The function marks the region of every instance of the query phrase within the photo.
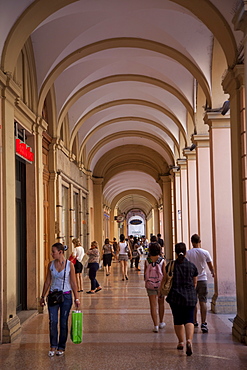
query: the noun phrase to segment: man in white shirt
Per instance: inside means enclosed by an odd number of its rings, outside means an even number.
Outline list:
[[[207,297],[208,293],[207,284],[207,277],[206,267],[207,265],[213,277],[216,275],[215,274],[211,256],[207,250],[201,248],[201,244],[200,235],[194,234],[191,238],[191,242],[194,247],[186,252],[186,258],[196,266],[198,271],[197,284],[196,291],[197,289],[197,294],[199,301],[201,316],[201,329],[203,333],[208,333],[206,318],[207,312]],[[198,325],[197,320],[197,309],[195,309],[195,317],[194,324],[197,328]]]

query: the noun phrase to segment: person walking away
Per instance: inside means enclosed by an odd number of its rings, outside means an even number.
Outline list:
[[[196,289],[195,290],[198,272],[196,266],[186,258],[186,245],[183,243],[179,243],[175,245],[175,251],[177,258],[174,264],[172,286],[167,296],[166,300],[170,305],[172,312],[175,332],[178,339],[177,350],[183,350],[184,344],[184,332],[185,330],[186,344],[186,352],[187,356],[192,355],[192,343],[194,331],[194,312],[197,300]],[[164,282],[167,282],[167,273],[169,265],[168,263],[164,275]]]
[[[102,288],[96,278],[96,274],[99,268],[99,263],[100,255],[98,247],[98,243],[97,241],[93,241],[90,248],[86,253],[89,257],[88,262],[89,274],[89,278],[91,282],[91,290],[85,293],[89,294],[93,294],[103,289]]]
[[[157,235],[157,240],[161,247],[161,249],[164,256],[165,254],[164,240],[161,238],[161,234],[159,232]]]
[[[108,238],[105,239],[105,244],[103,245],[102,250],[103,266],[105,267],[106,275],[107,276],[109,276],[111,271],[111,269],[112,255],[114,254],[114,250],[112,245],[110,243]]]
[[[135,268],[137,271],[141,271],[140,267],[139,269],[140,256],[140,252],[139,250],[140,246],[137,238],[135,237],[134,236],[132,251],[132,260],[130,261],[134,260],[135,264]]]
[[[114,255],[114,259],[116,262],[117,258],[117,248],[118,244],[115,237],[113,239],[113,243]]]
[[[157,243],[150,243],[149,250],[149,255],[145,261],[144,268],[144,277],[145,285],[149,299],[150,307],[150,311],[154,326],[153,331],[156,332],[165,327],[164,318],[165,307],[164,304],[164,297],[159,293],[160,284],[163,278],[165,270],[165,261],[161,254],[161,246]]]
[[[128,280],[128,262],[129,254],[131,259],[132,257],[132,256],[130,248],[125,240],[125,238],[124,234],[121,234],[120,237],[120,241],[118,244],[118,260],[120,261],[122,276],[122,281],[126,280],[124,279]]]
[[[70,311],[72,304],[72,295],[71,291],[73,291],[74,297],[74,302],[77,309],[79,308],[80,302],[78,297],[74,266],[70,261],[65,259],[64,252],[64,246],[60,243],[56,243],[52,245],[52,253],[53,261],[49,262],[47,273],[42,292],[40,300],[40,305],[45,306],[45,298],[48,291],[50,292],[61,291],[63,292],[63,298],[61,302],[51,306],[48,299],[49,324],[50,340],[50,350],[48,354],[49,357],[53,357],[54,355],[61,356],[64,354],[68,335],[68,320]],[[58,337],[58,312],[60,309],[60,332]]]
[[[208,294],[207,279],[207,274],[206,267],[208,266],[213,278],[215,275],[214,268],[212,260],[210,253],[206,250],[201,248],[201,242],[200,237],[197,233],[191,236],[191,241],[193,248],[187,251],[187,259],[193,263],[197,267],[198,271],[197,285],[196,289],[199,302],[201,317],[201,329],[203,333],[208,333],[208,329],[206,320],[207,312],[207,298]],[[198,327],[197,316],[197,307],[195,310],[194,323],[195,327]]]
[[[83,292],[83,282],[82,271],[83,269],[82,260],[85,253],[84,254],[84,249],[81,245],[79,238],[74,238],[72,241],[73,245],[74,243],[74,248],[73,255],[75,256],[76,260],[75,267],[75,271],[77,283],[78,292]]]

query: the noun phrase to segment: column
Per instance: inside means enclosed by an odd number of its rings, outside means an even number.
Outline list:
[[[212,240],[212,218],[211,195],[210,168],[210,162],[209,139],[209,134],[199,134],[193,136],[193,143],[196,144],[196,149],[197,183],[197,188],[198,210],[198,234],[200,235],[202,243],[202,248],[206,249],[213,257]]]
[[[172,259],[173,257],[172,228],[172,215],[171,194],[171,179],[170,175],[166,175],[168,176],[160,176],[160,177],[162,181],[162,185],[163,207],[163,222],[164,228],[163,233],[161,232],[163,236],[166,254],[167,259]]]
[[[99,245],[103,245],[103,199],[102,184],[104,179],[102,178],[96,178],[92,177],[93,183],[93,196],[94,216],[94,221],[93,219],[94,225],[94,238],[97,242],[98,240]]]
[[[198,205],[196,179],[196,154],[195,150],[191,151],[190,149],[184,149],[183,153],[187,160],[187,173],[188,195],[188,215],[189,237],[190,240],[191,235],[196,234],[194,233],[198,234]],[[189,244],[188,247],[189,249]]]
[[[14,107],[16,95],[14,91],[9,87],[2,88],[2,97],[1,101],[2,107],[2,145],[3,149],[2,156],[2,176],[1,180],[2,184],[2,222],[3,226],[2,233],[3,252],[4,259],[1,260],[1,278],[3,286],[3,290],[1,293],[2,322],[3,326],[2,335],[2,343],[9,343],[13,341],[20,332],[20,321],[16,313],[16,226],[15,222],[16,216],[16,195],[15,154],[14,116]]]
[[[234,320],[233,327],[233,334],[238,340],[247,344],[247,282],[246,278],[247,270],[247,227],[246,206],[247,202],[246,189],[246,142],[245,138],[246,134],[246,112],[245,105],[244,66],[240,65],[235,67],[233,72],[228,72],[223,82],[223,86],[225,91],[229,92],[230,96],[231,106],[230,118],[231,128],[232,166],[233,170],[232,177],[234,234],[235,259],[237,298],[237,315]]]
[[[172,170],[173,170],[174,174],[174,189],[175,211],[175,215],[174,219],[175,223],[175,244],[182,241],[182,225],[181,206],[181,191],[180,168],[176,166],[174,166]]]
[[[153,232],[155,236],[156,234],[156,237],[159,232],[159,210],[157,205],[155,205],[153,209],[154,214],[153,221]]]
[[[36,278],[38,283],[37,290],[37,297],[39,297],[42,290],[45,277],[45,263],[44,240],[44,208],[43,185],[43,150],[42,148],[43,132],[46,128],[46,125],[44,126],[41,124],[46,122],[41,122],[36,124],[35,129],[35,155],[36,177],[36,189],[37,193],[36,200],[37,204],[36,208],[37,210],[37,214],[36,218],[38,227],[37,228],[37,239],[36,246],[37,264],[37,268],[36,270],[37,274]],[[38,303],[38,308],[39,312],[43,312],[43,307],[40,307]]]
[[[236,313],[236,286],[235,275],[234,252],[233,224],[232,191],[231,176],[232,178],[230,135],[230,119],[229,114],[224,116],[217,112],[208,112],[203,120],[209,125],[210,149],[211,171],[212,217],[212,231],[213,253],[213,258],[216,274],[214,281],[215,287],[214,294],[211,305],[212,311],[216,313]]]
[[[181,241],[185,243],[187,248],[188,249],[190,245],[189,233],[188,212],[188,195],[187,174],[187,160],[185,159],[177,159],[177,164],[180,168],[180,175],[181,205],[181,212],[182,232],[182,239]]]
[[[247,248],[247,169],[246,156],[247,152],[246,145],[246,136],[247,132],[246,128],[247,110],[246,112],[247,100],[245,89],[247,82],[247,66],[246,62],[247,54],[247,3],[241,2],[233,20],[235,29],[243,31],[244,35],[243,41],[245,58],[245,64],[236,66],[233,70],[229,70],[224,79],[222,84],[225,92],[230,93],[231,115],[230,113],[231,131],[232,159],[232,164],[233,172],[232,176],[233,194],[233,208],[234,230],[235,259],[236,273],[237,301],[237,314],[234,320],[232,333],[238,340],[247,344]]]

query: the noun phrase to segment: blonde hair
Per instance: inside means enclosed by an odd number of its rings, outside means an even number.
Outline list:
[[[80,242],[79,238],[74,238],[72,241],[72,242],[75,246],[76,247],[77,246],[81,246],[81,242]]]
[[[91,246],[92,247],[98,248],[99,245],[97,241],[92,241]]]

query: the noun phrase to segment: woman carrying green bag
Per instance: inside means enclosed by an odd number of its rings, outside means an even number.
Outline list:
[[[71,326],[71,339],[73,343],[78,344],[82,342],[82,335],[83,319],[83,315],[81,311],[72,311]]]
[[[60,243],[55,243],[52,247],[52,253],[53,261],[49,263],[47,274],[42,293],[40,301],[41,306],[45,306],[45,296],[49,291],[48,298],[49,326],[50,332],[50,350],[48,354],[51,358],[55,355],[62,356],[65,350],[68,333],[68,318],[73,301],[72,300],[72,290],[74,295],[74,302],[77,309],[81,305],[78,296],[74,265],[70,261],[65,259],[64,253],[65,247]],[[58,335],[58,313],[60,309],[60,332]]]

